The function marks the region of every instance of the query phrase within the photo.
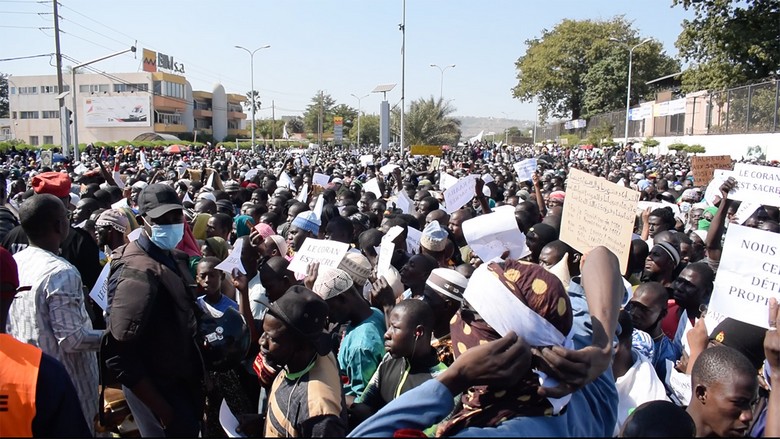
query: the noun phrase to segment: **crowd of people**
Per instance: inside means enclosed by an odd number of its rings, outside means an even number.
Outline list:
[[[704,320],[730,225],[738,224],[780,234],[778,206],[762,205],[745,212],[728,194],[739,182],[733,178],[718,183],[713,197],[705,197],[707,182],[695,181],[689,156],[642,153],[639,144],[588,150],[556,146],[474,144],[446,150],[440,158],[375,147],[235,150],[207,144],[178,153],[132,147],[86,148],[79,162],[44,163],[36,150],[0,151],[0,433],[4,436],[225,437],[236,434],[250,437],[529,436],[780,436],[780,393],[770,391],[780,377],[779,307],[776,298],[768,301],[767,329],[727,317],[711,329]],[[560,239],[569,175],[574,168],[639,192],[648,209],[638,208],[626,268],[605,245],[580,250]],[[473,249],[464,222],[512,209],[523,255],[482,260]],[[463,206],[446,206],[444,194],[453,181],[474,177],[474,197]],[[324,240],[342,244],[346,251],[339,259],[312,257],[308,249]],[[538,166],[528,180],[522,180],[513,164],[534,157]]]

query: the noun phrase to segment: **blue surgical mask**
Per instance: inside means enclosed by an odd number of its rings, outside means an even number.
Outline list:
[[[151,230],[150,240],[158,247],[164,250],[170,250],[176,247],[176,246],[182,239],[184,232],[184,224],[182,223],[177,224],[159,225],[146,223],[150,226]]]

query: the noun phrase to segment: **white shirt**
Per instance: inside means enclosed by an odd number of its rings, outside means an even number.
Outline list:
[[[620,429],[632,410],[646,402],[658,400],[669,401],[664,385],[657,376],[652,364],[645,356],[632,350],[632,354],[636,361],[623,377],[616,378],[616,386],[619,398],[617,416],[617,423],[615,427],[615,436],[619,433]]]
[[[7,332],[18,340],[38,347],[61,362],[64,366],[75,386],[87,424],[92,429],[94,417],[97,413],[98,383],[99,376],[97,358],[94,352],[99,349],[102,331],[93,330],[91,321],[85,309],[83,286],[79,271],[66,260],[38,247],[30,246],[13,256],[18,266],[20,286],[31,286],[31,290],[18,293],[10,309]]]
[[[266,288],[261,284],[259,273],[249,281],[248,284],[249,299],[250,309],[254,319],[261,320],[264,318],[266,312],[266,308],[263,304],[258,302],[259,299],[267,299]],[[236,302],[241,303],[241,292],[236,289]]]

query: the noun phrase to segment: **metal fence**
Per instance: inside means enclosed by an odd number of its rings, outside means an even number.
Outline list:
[[[629,121],[629,137],[702,135],[719,134],[771,133],[780,132],[780,80],[771,80],[766,82],[686,97],[686,113],[634,121]],[[568,130],[564,126],[565,122],[561,122],[537,127],[536,141],[559,139],[563,135],[576,135],[582,139],[586,138],[596,130],[602,131],[606,128],[611,128],[612,137],[622,138],[625,128],[625,110],[620,110],[591,117],[585,128]]]

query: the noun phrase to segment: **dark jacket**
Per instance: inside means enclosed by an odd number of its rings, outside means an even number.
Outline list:
[[[108,288],[109,315],[107,321],[108,332],[101,357],[119,382],[132,389],[141,378],[148,377],[157,387],[198,386],[203,378],[203,366],[196,343],[198,315],[197,299],[193,287],[194,281],[188,270],[186,254],[177,250],[171,252],[163,251],[153,244],[143,233],[138,240],[117,249],[112,254],[111,271]]]

